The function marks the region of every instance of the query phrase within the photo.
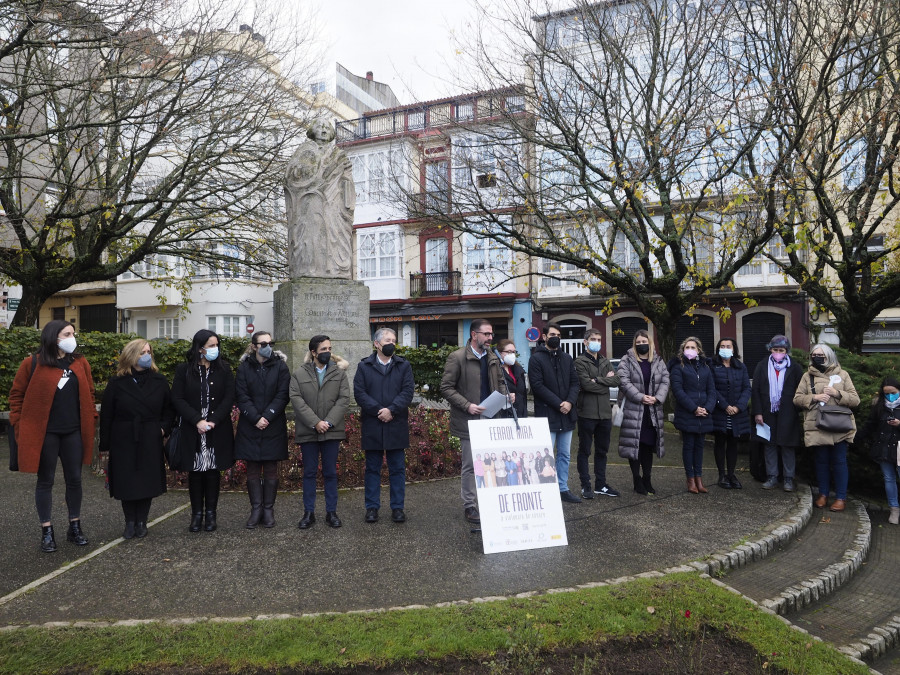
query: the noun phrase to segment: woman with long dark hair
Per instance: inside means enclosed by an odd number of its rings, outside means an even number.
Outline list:
[[[751,386],[748,370],[741,360],[736,341],[732,338],[725,337],[718,341],[711,365],[718,399],[715,408],[712,412],[715,439],[714,454],[719,476],[718,486],[727,489],[741,489],[742,485],[735,475],[738,439],[742,436],[748,436],[751,431],[749,412],[749,405],[751,394]]]
[[[230,366],[220,356],[218,334],[204,329],[194,335],[184,363],[176,367],[172,389],[173,404],[180,420],[181,465],[170,468],[188,472],[188,483],[192,514],[189,528],[190,532],[199,532],[201,527],[210,533],[217,528],[217,507],[220,485],[220,472],[233,466],[234,434],[231,419],[232,408],[235,398],[235,382]]]
[[[519,419],[527,417],[527,388],[525,371],[517,359],[517,350],[515,344],[510,339],[501,339],[497,344],[497,349],[502,359],[501,369],[503,373],[507,389],[504,393],[508,392],[513,397],[513,406]],[[511,410],[501,411],[501,417],[512,417]]]
[[[163,438],[171,433],[174,417],[169,384],[154,362],[151,344],[146,339],[135,339],[124,345],[118,361],[116,376],[110,379],[104,393],[100,416],[100,452],[108,452],[110,496],[121,501],[125,522],[123,539],[144,538],[148,534],[147,523],[152,499],[166,492],[166,473],[163,448]]]
[[[9,395],[11,425],[18,444],[19,471],[37,474],[35,501],[42,529],[41,550],[51,553],[57,549],[52,524],[52,490],[58,461],[62,465],[66,485],[65,496],[69,520],[67,540],[79,546],[87,545],[88,541],[81,528],[80,512],[82,499],[81,465],[90,463],[92,457],[96,415],[91,368],[84,356],[75,352],[77,345],[74,326],[66,321],[54,320],[47,323],[42,330],[40,348],[36,354],[25,358],[20,365]]]
[[[298,525],[299,529],[309,529],[315,522],[316,481],[320,459],[325,489],[326,524],[335,529],[343,525],[336,512],[338,495],[337,484],[337,460],[340,442],[346,437],[345,419],[350,399],[350,387],[347,375],[348,361],[332,354],[331,339],[325,335],[317,335],[310,339],[309,350],[303,363],[292,375],[290,385],[290,397],[295,416],[295,440],[301,447],[303,465],[303,497],[304,513]]]

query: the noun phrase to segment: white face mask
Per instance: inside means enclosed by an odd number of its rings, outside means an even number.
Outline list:
[[[516,354],[505,354],[503,358],[504,363],[508,366],[513,366],[516,362]]]
[[[58,341],[58,348],[67,354],[70,354],[74,352],[77,346],[76,337],[68,337]]]

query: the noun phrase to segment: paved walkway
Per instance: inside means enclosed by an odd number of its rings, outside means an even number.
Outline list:
[[[246,495],[222,493],[217,533],[188,533],[187,493],[173,491],[154,501],[148,538],[123,541],[120,504],[107,496],[101,478],[85,474],[82,520],[90,545],[81,549],[65,542],[62,475],[58,472],[54,507],[59,551],[46,555],[39,550],[40,530],[33,505],[34,476],[0,471],[0,527],[4,542],[0,555],[0,626],[62,622],[250,616],[356,610],[437,603],[573,586],[679,565],[734,546],[771,530],[798,510],[799,494],[761,490],[746,472],[739,473],[747,488],[735,491],[710,487],[709,495],[692,495],[684,491],[684,475],[675,452],[653,474],[659,495],[648,498],[632,493],[629,466],[617,458],[609,466],[609,481],[624,493],[620,498],[599,497],[578,505],[564,504],[569,546],[484,556],[479,533],[472,533],[462,517],[458,479],[407,486],[407,524],[397,525],[384,518],[377,525],[365,525],[362,490],[341,491],[339,509],[345,527],[333,531],[320,521],[308,532],[295,528],[302,511],[298,494],[280,494],[276,506],[277,527],[248,531],[243,526],[249,510]],[[0,449],[0,467],[7,464],[5,439]],[[709,455],[705,465],[715,466]]]

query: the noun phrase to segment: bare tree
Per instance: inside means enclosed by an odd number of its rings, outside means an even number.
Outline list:
[[[473,45],[466,48],[476,64],[470,71],[480,75],[472,88],[506,93],[506,105],[498,105],[491,121],[476,120],[470,145],[458,144],[472,159],[469,183],[453,174],[453,208],[424,208],[424,215],[473,236],[492,236],[514,251],[546,262],[536,271],[553,277],[563,265],[583,271],[578,278],[611,307],[625,296],[659,329],[662,353],[673,354],[677,321],[715,290],[728,286],[734,274],[766,245],[771,236],[784,193],[779,184],[788,150],[771,135],[778,102],[768,96],[772,73],[758,72],[751,56],[766,42],[743,28],[749,23],[763,25],[753,3],[636,0],[624,3],[577,2],[566,12],[535,11],[533,3],[511,0],[482,14]]]
[[[778,215],[777,230],[786,246],[774,259],[811,297],[820,311],[830,314],[842,346],[859,354],[863,345],[863,334],[881,312],[900,303],[900,222],[900,180],[898,160],[900,142],[900,5],[890,0],[838,0],[822,3],[766,1],[766,14],[771,17],[771,38],[760,58],[770,70],[794,72],[794,77],[780,79],[775,94],[779,99],[782,112],[776,131],[790,145],[793,174],[784,184],[789,192],[784,211]]]
[[[9,1],[0,7],[0,32],[9,36],[0,49],[0,273],[23,287],[23,296],[14,324],[33,324],[45,299],[76,283],[109,280],[151,256],[159,267],[176,260],[187,265],[186,280],[198,265],[234,264],[236,256],[244,267],[277,277],[284,268],[281,180],[284,165],[311,104],[294,83],[303,77],[291,59],[305,47],[296,30],[287,43],[260,34],[269,24],[263,16],[238,29],[234,15],[214,0],[183,4],[159,0]]]

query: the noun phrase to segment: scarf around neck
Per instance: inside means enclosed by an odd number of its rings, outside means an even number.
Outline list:
[[[774,360],[771,356],[768,359],[768,371],[770,406],[771,413],[779,412],[784,382],[784,376],[775,375],[777,373],[782,374],[791,364],[790,355],[785,355],[785,358],[779,363]]]

